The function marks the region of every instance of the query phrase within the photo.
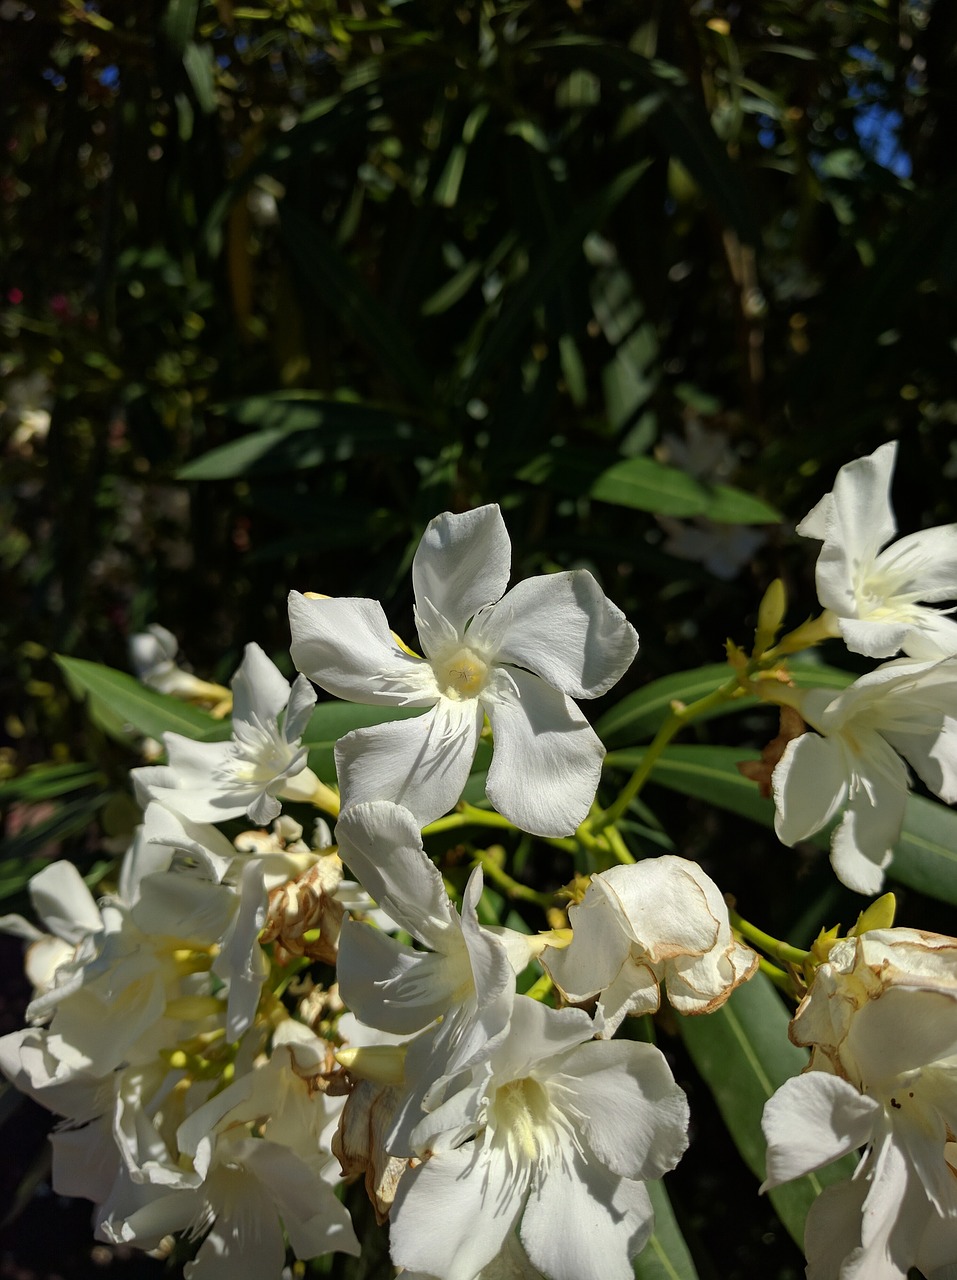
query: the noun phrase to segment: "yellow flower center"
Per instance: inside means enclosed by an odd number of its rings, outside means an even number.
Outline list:
[[[468,647],[462,647],[436,664],[436,674],[445,696],[455,699],[472,698],[479,694],[486,684],[488,675],[488,664],[476,653]]]

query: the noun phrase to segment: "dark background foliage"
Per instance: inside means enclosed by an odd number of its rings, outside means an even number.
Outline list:
[[[727,634],[746,642],[762,589],[779,573],[793,594],[792,623],[814,609],[811,550],[787,535],[847,460],[893,437],[902,441],[894,498],[903,529],[946,521],[953,510],[956,247],[957,11],[940,0],[750,4],[613,0],[345,3],[328,0],[1,0],[2,154],[0,158],[0,449],[0,645],[7,850],[2,883],[18,910],[30,861],[60,847],[95,871],[103,832],[118,840],[133,820],[121,797],[131,755],[82,714],[52,660],[55,651],[127,668],[127,639],[151,621],[170,627],[197,672],[224,681],[255,638],[288,668],[285,599],[288,588],[380,597],[400,632],[412,634],[407,567],[424,523],[438,511],[501,502],[513,539],[515,576],[586,564],[638,626],[643,649],[626,687],[720,658]],[[702,1110],[697,1143],[674,1192],[702,1276],[798,1275],[801,1261]],[[819,861],[795,895],[753,827],[674,800],[660,812],[675,842],[784,933],[823,882]],[[95,1265],[76,1225],[86,1211],[53,1209],[38,1164],[36,1193],[0,1261],[0,1275],[75,1274]],[[92,761],[52,800],[16,787],[28,765]],[[5,947],[7,1027],[19,1025],[18,944]],[[21,1110],[8,1194],[16,1195],[32,1131]],[[36,1221],[61,1253],[25,1244]]]

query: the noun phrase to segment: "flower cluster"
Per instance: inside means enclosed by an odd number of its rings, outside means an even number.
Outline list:
[[[0,1070],[62,1120],[53,1137],[53,1188],[92,1199],[97,1238],[166,1253],[177,1234],[198,1243],[186,1280],[280,1280],[289,1250],[300,1260],[361,1249],[336,1181],[361,1179],[398,1269],[417,1280],[627,1280],[655,1225],[648,1185],[675,1167],[688,1143],[688,1101],[656,1044],[615,1036],[627,1018],[657,1013],[707,1019],[759,970],[753,942],[784,967],[759,962],[802,999],[790,1034],[811,1052],[808,1072],[786,1082],[765,1108],[769,1188],[864,1147],[856,1177],[819,1197],[806,1223],[810,1280],[905,1276],[912,1264],[943,1280],[957,1267],[957,940],[861,923],[847,939],[824,932],[809,953],[776,941],[735,914],[700,864],[672,853],[636,860],[619,824],[671,737],[693,714],[678,702],[615,800],[603,810],[596,800],[606,750],[576,702],[606,694],[636,657],[638,635],[588,571],[556,572],[508,586],[512,548],[497,505],[431,520],[411,565],[420,655],[397,638],[377,601],[290,594],[293,684],[251,643],[227,691],[177,668],[175,638],[157,627],[133,645],[142,678],[158,691],[232,712],[228,734],[210,717],[206,740],[164,734],[165,761],[132,770],[142,820],[109,888],[97,902],[72,864],[52,863],[29,883],[37,923],[7,915],[0,926],[27,941],[28,1026],[0,1040]],[[798,531],[823,542],[817,573],[824,614],[775,644],[783,610],[768,592],[750,659],[730,645],[731,680],[696,704],[700,713],[748,692],[783,706],[788,721],[761,764],[782,841],[792,845],[839,819],[831,859],[842,881],[863,893],[879,890],[903,821],[911,767],[935,795],[957,800],[957,624],[924,603],[957,596],[954,529],[935,529],[881,549],[896,530],[887,501],[893,446],[848,466]],[[575,877],[553,896],[514,881],[493,851],[460,846],[433,860],[437,835],[481,825],[530,836],[575,857]],[[890,659],[843,690],[795,686],[782,663],[789,652],[838,634],[858,653]],[[336,743],[337,791],[308,765],[316,686],[378,710]],[[490,913],[487,883],[544,911],[548,928],[532,934],[524,917]],[[337,819],[334,838],[321,817],[307,838],[299,818],[307,805]],[[487,776],[474,772],[481,740],[493,746]]]

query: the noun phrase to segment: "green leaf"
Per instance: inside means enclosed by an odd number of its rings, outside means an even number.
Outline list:
[[[606,745],[612,745],[615,741],[634,740],[653,736],[670,712],[672,702],[676,700],[687,705],[710,694],[731,678],[732,669],[726,663],[708,665],[662,677],[628,695],[603,715],[596,724],[596,730]],[[849,673],[817,663],[795,663],[790,666],[791,677],[799,687],[820,687],[841,689],[852,683],[855,677]],[[756,705],[757,698],[745,697],[715,707],[697,719],[696,723]]]
[[[756,756],[746,748],[690,745],[669,745],[655,765],[650,781],[707,802],[773,828],[774,802],[761,796],[756,784],[743,777],[736,768],[736,762]],[[907,799],[903,828],[885,875],[939,900],[957,905],[957,812],[937,801],[911,795]],[[608,765],[634,770],[644,755],[643,749],[613,751],[605,758]],[[831,827],[810,836],[810,843],[822,848],[829,848]]]
[[[608,468],[590,486],[589,493],[593,498],[617,505],[675,517],[703,516],[719,522],[744,523],[780,522],[782,516],[761,500],[729,486],[709,486],[681,470],[661,463],[652,458],[642,456],[623,460]]]
[[[185,480],[211,480],[244,476],[254,469],[257,475],[303,470],[327,463],[338,463],[362,453],[406,452],[420,446],[426,437],[402,412],[361,403],[329,400],[303,392],[281,393],[246,397],[223,406],[224,415],[242,423],[255,423],[257,430],[207,452],[179,469],[178,478]]]
[[[32,825],[26,826],[0,843],[0,899],[8,897],[23,889],[32,876],[51,860],[41,856],[49,847],[86,828],[98,812],[109,800],[111,794],[104,790],[93,794],[85,794],[57,806],[51,815]]]
[[[648,168],[651,161],[643,161],[626,169],[590,199],[569,211],[556,236],[547,243],[531,263],[527,272],[515,289],[507,295],[501,314],[487,335],[460,393],[461,401],[466,402],[478,393],[485,375],[500,362],[512,359],[534,311],[560,289],[569,267],[581,258],[585,236],[600,226]]]
[[[634,1274],[637,1280],[698,1280],[698,1274],[675,1217],[664,1182],[657,1180],[645,1183],[654,1211],[654,1231],[647,1244],[634,1261]]]
[[[55,660],[65,676],[72,693],[79,698],[87,697],[90,712],[104,711],[139,734],[161,740],[163,733],[169,731],[202,741],[218,741],[230,737],[230,722],[217,720],[205,712],[179,700],[146,688],[130,675],[97,663],[58,655]]]
[[[211,46],[190,41],[183,50],[183,63],[198,104],[204,114],[213,114],[217,108],[215,85],[213,69],[213,52]]]
[[[808,1060],[807,1052],[788,1041],[789,1013],[769,979],[761,972],[735,990],[725,1004],[712,1014],[678,1018],[681,1035],[698,1070],[710,1089],[724,1121],[744,1161],[758,1179],[764,1179],[766,1146],[760,1124],[764,1104],[782,1083],[802,1071]],[[803,1245],[804,1222],[811,1204],[824,1187],[851,1176],[858,1161],[851,1154],[820,1170],[768,1192],[778,1215],[797,1244]]]
[[[409,332],[369,289],[356,270],[315,220],[285,201],[281,204],[281,228],[283,239],[295,270],[309,290],[312,298],[323,300],[368,347],[383,369],[387,371],[425,407],[430,407],[434,396],[434,379],[414,354],[409,338]]]
[[[593,71],[601,81],[603,101],[611,89],[617,89],[629,104],[644,94],[652,108],[647,124],[656,133],[664,149],[683,164],[719,217],[747,243],[758,244],[760,237],[754,214],[754,201],[744,174],[735,167],[700,101],[679,68],[644,56],[622,45],[575,35],[536,46],[546,60]]]
[[[98,770],[86,764],[35,765],[22,774],[0,784],[0,801],[23,800],[29,802],[55,798],[86,786],[102,783],[104,777]]]

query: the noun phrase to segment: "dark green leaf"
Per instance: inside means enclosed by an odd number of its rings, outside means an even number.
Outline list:
[[[698,1274],[675,1217],[664,1182],[657,1180],[645,1183],[654,1211],[654,1231],[648,1243],[635,1260],[634,1273],[636,1280],[698,1280]]]
[[[91,710],[103,708],[140,735],[161,739],[163,733],[169,731],[203,741],[222,740],[230,736],[229,722],[215,719],[207,713],[177,699],[148,689],[128,674],[86,660],[57,656],[56,660],[75,696],[88,698]]]
[[[712,1014],[678,1018],[682,1036],[701,1076],[705,1079],[738,1150],[757,1179],[764,1179],[766,1146],[760,1125],[763,1106],[780,1085],[803,1070],[809,1055],[789,1041],[787,1032],[790,1015],[769,979],[761,972],[735,990],[725,1005]],[[797,1244],[803,1245],[804,1222],[809,1208],[823,1187],[851,1176],[857,1163],[856,1156],[847,1156],[823,1169],[770,1191],[769,1195],[780,1218]]]

